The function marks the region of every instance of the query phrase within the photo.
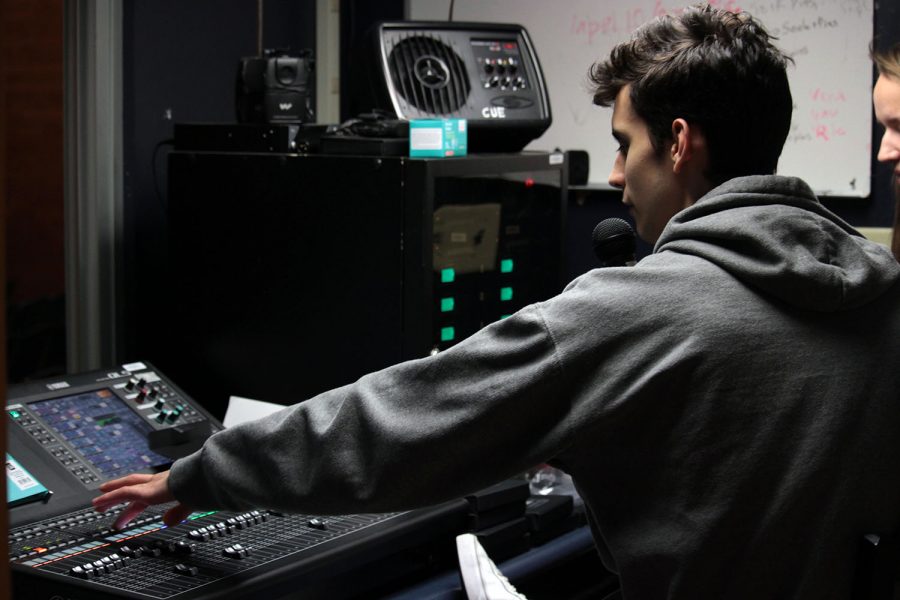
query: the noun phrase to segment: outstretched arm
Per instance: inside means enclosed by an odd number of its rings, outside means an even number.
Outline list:
[[[168,471],[155,474],[133,474],[104,483],[99,487],[103,494],[93,499],[92,503],[96,510],[103,512],[116,505],[125,502],[130,503],[117,519],[113,526],[116,529],[122,529],[149,506],[171,502],[175,500],[168,486]],[[166,512],[163,518],[165,524],[170,526],[178,524],[189,516],[193,509],[179,503]]]

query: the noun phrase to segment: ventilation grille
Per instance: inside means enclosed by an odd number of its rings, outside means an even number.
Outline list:
[[[429,36],[416,33],[402,36],[390,51],[389,58],[390,74],[396,91],[406,102],[420,111],[431,114],[442,115],[454,113],[464,106],[470,93],[470,84],[465,65],[459,56],[452,48],[435,36]]]

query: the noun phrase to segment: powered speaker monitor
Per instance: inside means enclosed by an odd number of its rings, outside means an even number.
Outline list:
[[[369,34],[369,64],[359,63],[356,78],[365,79],[368,73],[368,90],[372,108],[390,112],[400,119],[465,118],[468,123],[469,152],[503,152],[518,151],[545,131],[552,122],[548,94],[538,59],[527,31],[519,25],[486,23],[420,22],[378,22]]]

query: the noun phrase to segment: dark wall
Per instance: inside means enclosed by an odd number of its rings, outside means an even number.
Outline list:
[[[119,318],[123,326],[119,336],[120,360],[154,359],[146,354],[144,340],[154,333],[156,293],[178,293],[165,288],[164,263],[166,198],[166,161],[175,122],[235,122],[235,81],[239,59],[257,54],[257,2],[253,0],[189,0],[155,0],[151,2],[128,2],[123,4],[124,140],[124,286]],[[299,50],[315,48],[315,3],[290,0],[267,0],[264,4],[263,47]]]
[[[63,2],[59,0],[42,0],[31,2],[0,1],[0,52],[3,69],[1,118],[5,125],[0,141],[5,152],[0,153],[0,170],[6,174],[2,184],[5,215],[5,230],[0,238],[6,258],[4,286],[7,326],[5,346],[8,352],[8,373],[10,383],[65,373],[65,303],[63,168]]]
[[[376,3],[369,0],[341,0],[340,9],[340,24],[341,34],[340,49],[342,58],[340,72],[342,94],[340,112],[342,121],[355,117],[361,113],[370,111],[373,107],[365,105],[365,101],[360,98],[364,95],[353,93],[359,86],[367,85],[369,81],[358,81],[360,74],[359,64],[373,51],[370,44],[367,44],[366,34],[371,25],[378,21],[403,20],[404,14],[404,0],[382,0]]]

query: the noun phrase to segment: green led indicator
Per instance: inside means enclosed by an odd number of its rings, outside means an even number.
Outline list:
[[[445,327],[441,329],[440,336],[442,342],[452,341],[455,337],[455,330],[453,326],[449,327]]]
[[[514,263],[513,259],[502,259],[500,265],[501,273],[511,273],[514,268]]]
[[[20,418],[21,414],[17,411],[15,410],[11,410],[10,412],[9,410],[9,414],[12,418],[16,419]]]
[[[510,301],[513,297],[513,287],[504,287],[500,289],[500,297],[501,301]]]
[[[512,315],[508,314],[504,314],[506,315],[501,315],[500,318],[501,320],[509,318]]]
[[[215,514],[215,513],[219,511],[210,511],[206,512],[195,512],[188,516],[188,520],[194,520],[207,516]]]
[[[454,310],[455,304],[453,297],[447,297],[445,298],[441,298],[441,312],[450,312]]]
[[[441,270],[441,283],[452,283],[455,279],[455,269],[451,268],[446,268]]]

